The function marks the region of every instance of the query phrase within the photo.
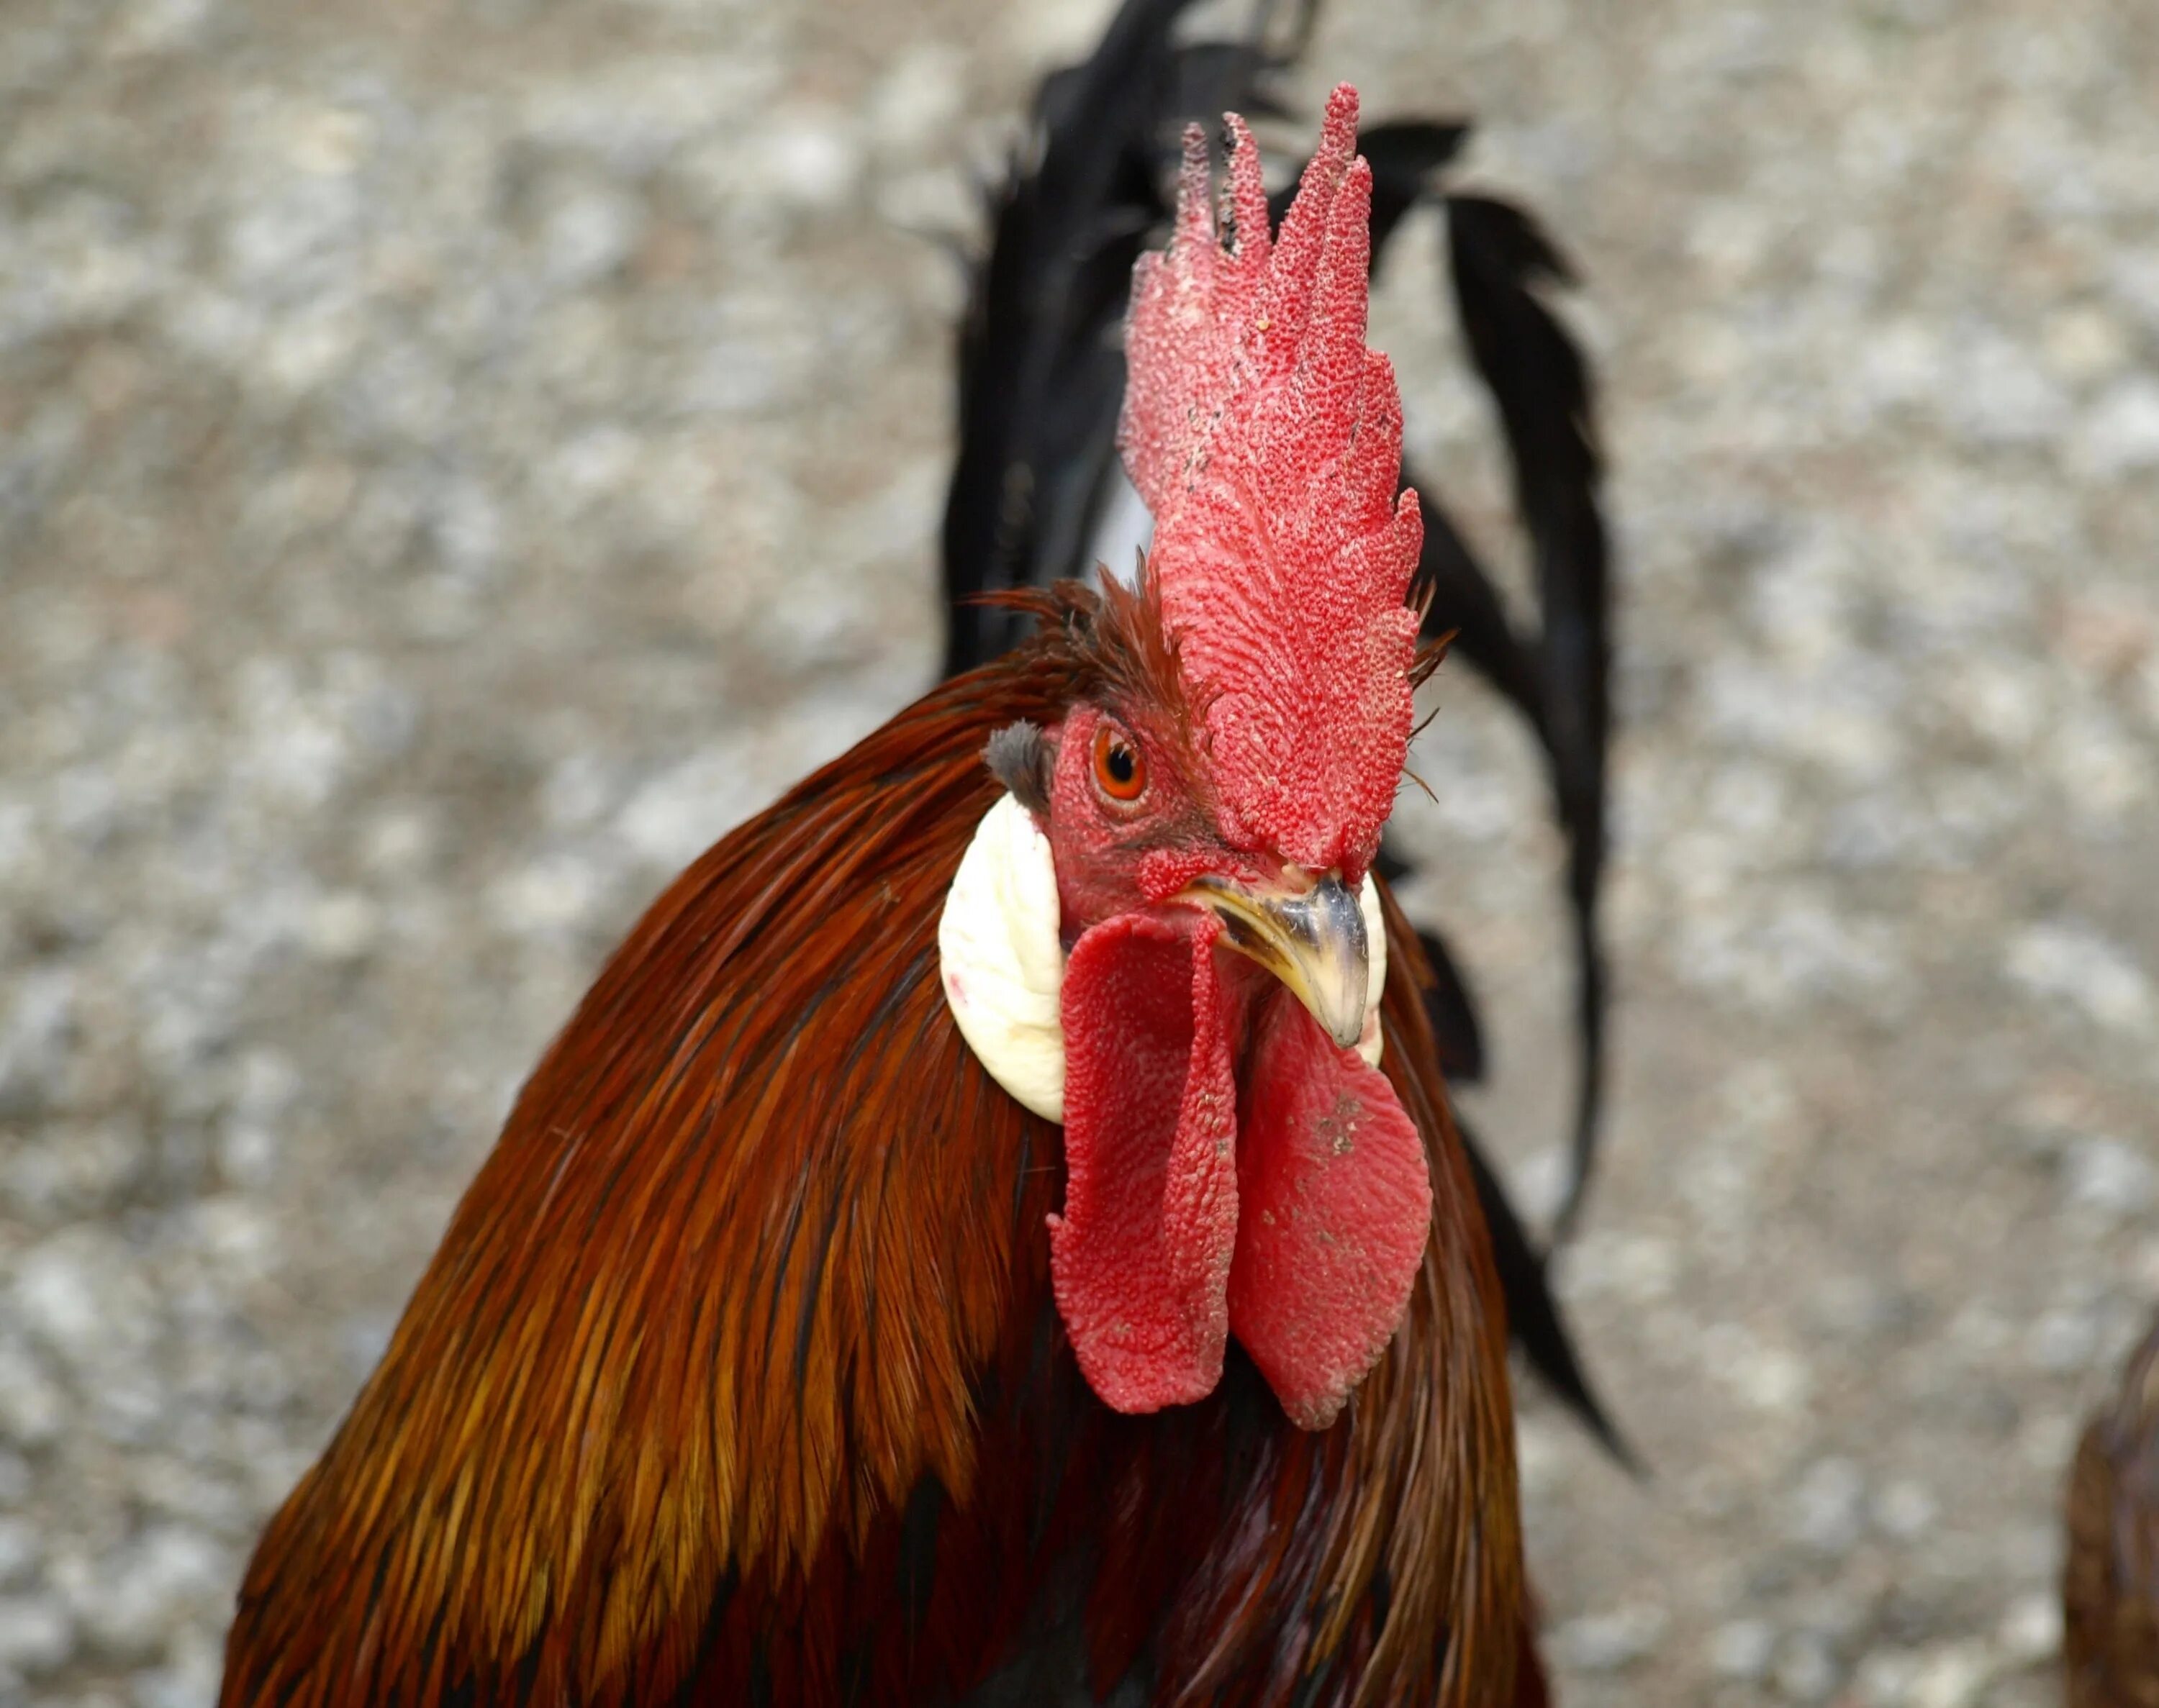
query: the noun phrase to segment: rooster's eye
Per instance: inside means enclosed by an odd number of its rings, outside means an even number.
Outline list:
[[[1137,748],[1127,737],[1105,722],[1098,727],[1093,740],[1092,758],[1095,782],[1101,794],[1113,802],[1127,805],[1137,800],[1147,788],[1146,766]]]

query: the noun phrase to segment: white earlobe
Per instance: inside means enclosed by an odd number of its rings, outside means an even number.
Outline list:
[[[946,1000],[963,1036],[993,1079],[1026,1108],[1054,1122],[1064,1120],[1065,1060],[1059,1002],[1064,965],[1057,880],[1051,846],[1026,809],[1008,793],[991,806],[970,843],[948,893],[939,927],[941,979]]]
[[[1367,936],[1368,960],[1367,999],[1363,1027],[1355,1049],[1369,1066],[1378,1068],[1383,1048],[1380,1009],[1387,974],[1387,954],[1385,924],[1375,878],[1368,872],[1360,888],[1359,901]]]

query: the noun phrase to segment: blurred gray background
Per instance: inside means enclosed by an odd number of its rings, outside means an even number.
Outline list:
[[[211,1700],[227,1604],[251,1539],[360,1380],[516,1084],[627,922],[690,855],[929,682],[938,639],[931,546],[949,447],[953,257],[1035,75],[1090,45],[1108,0],[0,0],[0,1701],[178,1708]],[[1588,277],[1573,318],[1601,359],[1623,598],[1613,941],[1619,995],[1608,1171],[1561,1276],[1609,1395],[1656,1474],[1632,1484],[1532,1392],[1521,1428],[1532,1553],[1565,1703],[2050,1704],[2058,1492],[2078,1421],[2158,1294],[2159,974],[2159,10],[2144,0],[1333,2],[1300,96],[1354,78],[1373,116],[1462,110],[1483,121],[1467,176],[1540,210]],[[1498,1080],[1469,1105],[1533,1203],[1551,1194],[1567,1079],[1556,846],[1527,738],[1450,668],[1404,815],[1428,862],[1411,902],[1456,938],[1492,1013]],[[1406,235],[1375,319],[1404,377],[1413,448],[1494,559],[1520,567],[1486,404],[1465,380],[1432,231]]]

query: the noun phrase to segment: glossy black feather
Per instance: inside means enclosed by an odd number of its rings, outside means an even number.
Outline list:
[[[959,347],[960,458],[949,493],[943,532],[946,593],[954,611],[945,666],[950,675],[1000,655],[1021,638],[1026,622],[1011,612],[965,603],[974,595],[1090,573],[1090,542],[1118,472],[1114,433],[1125,380],[1120,337],[1134,265],[1147,240],[1168,216],[1163,175],[1186,116],[1240,104],[1256,113],[1278,111],[1263,80],[1275,60],[1257,41],[1173,44],[1170,33],[1190,0],[1126,0],[1092,58],[1048,77],[1036,99],[1030,144],[991,199],[992,244],[975,276]]]
[[[1609,582],[1607,537],[1596,494],[1601,472],[1587,364],[1572,339],[1538,294],[1541,287],[1572,282],[1572,272],[1535,220],[1517,207],[1484,197],[1449,196],[1447,204],[1451,272],[1465,339],[1499,411],[1513,466],[1517,506],[1533,548],[1540,619],[1536,646],[1543,712],[1541,729],[1569,847],[1568,887],[1576,932],[1578,968],[1577,1017],[1582,1047],[1571,1179],[1557,1223],[1562,1233],[1573,1223],[1593,1163],[1602,1069],[1604,977],[1597,914],[1605,843],[1605,767],[1610,735]]]
[[[1546,1260],[1533,1245],[1478,1141],[1457,1110],[1455,1117],[1492,1240],[1494,1255],[1508,1306],[1509,1335],[1537,1374],[1623,1466],[1638,1475],[1643,1474],[1642,1465],[1601,1404],[1588,1381],[1549,1285]]]
[[[1016,160],[992,203],[992,243],[976,276],[959,342],[958,458],[948,494],[942,541],[947,593],[954,605],[945,671],[953,675],[1000,655],[1020,638],[1023,623],[1014,613],[959,603],[973,595],[1033,584],[1045,562],[1067,562],[1084,550],[1086,531],[1110,470],[1123,361],[1110,337],[1129,288],[1130,270],[1160,209],[1145,155],[1135,156],[1153,116],[1152,98],[1168,55],[1168,33],[1188,0],[1127,0],[1090,60],[1046,80],[1037,100],[1032,160]]]

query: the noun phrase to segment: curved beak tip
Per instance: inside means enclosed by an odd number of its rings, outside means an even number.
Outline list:
[[[1298,999],[1339,1048],[1355,1048],[1363,1033],[1367,1000],[1369,947],[1359,899],[1335,872],[1299,890],[1292,885],[1261,888],[1209,876],[1194,881],[1187,893],[1222,920],[1225,944],[1265,968]]]

